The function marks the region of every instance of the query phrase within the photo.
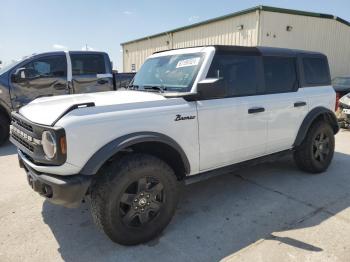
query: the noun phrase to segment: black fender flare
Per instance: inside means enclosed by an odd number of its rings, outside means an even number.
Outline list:
[[[179,153],[183,162],[185,169],[186,174],[190,174],[190,163],[185,153],[181,147],[176,141],[169,137],[163,134],[154,132],[138,132],[119,137],[108,143],[101,148],[89,159],[80,172],[80,174],[85,175],[95,175],[105,162],[116,154],[122,150],[139,143],[148,142],[158,142],[163,143],[171,147]]]
[[[309,112],[304,119],[299,129],[297,136],[293,145],[293,147],[297,147],[301,145],[302,142],[306,136],[309,129],[312,124],[318,117],[322,116],[326,122],[327,121],[332,127],[335,135],[339,130],[337,119],[334,112],[324,107],[316,107]]]

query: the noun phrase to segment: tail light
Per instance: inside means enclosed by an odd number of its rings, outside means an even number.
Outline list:
[[[337,111],[339,106],[339,101],[341,97],[340,93],[337,92],[336,94],[336,98],[335,111]]]

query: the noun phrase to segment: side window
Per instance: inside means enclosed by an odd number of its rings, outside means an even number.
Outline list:
[[[72,71],[73,75],[91,75],[102,74],[106,73],[105,63],[104,56],[101,54],[72,54],[71,57],[72,67]]]
[[[330,85],[331,79],[330,77],[328,64],[327,59],[314,57],[305,57],[302,59],[303,63],[304,73],[304,77],[306,84],[313,85]]]
[[[67,65],[65,56],[60,56],[55,55],[57,56],[51,56],[47,57],[39,58],[30,62],[23,67],[26,69],[26,77],[28,78],[45,77],[63,77],[67,76]]]
[[[295,58],[285,57],[274,57],[263,57],[264,71],[265,83],[266,93],[277,93],[290,92],[294,91],[298,82],[296,70],[296,62]]]
[[[229,96],[243,96],[254,95],[259,93],[259,73],[258,71],[259,57],[255,56],[244,56],[228,54],[219,54],[214,57],[212,64],[207,75],[207,78],[222,78],[229,91]]]

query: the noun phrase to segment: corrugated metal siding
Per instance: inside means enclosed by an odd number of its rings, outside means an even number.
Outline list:
[[[253,46],[257,45],[258,14],[258,12],[252,12],[252,13],[230,18],[196,27],[173,33],[173,48],[180,48],[205,45],[213,45],[217,44],[224,45],[234,45]],[[238,30],[237,27],[241,25],[245,26],[243,30]]]
[[[350,75],[350,27],[337,21],[330,19],[323,19],[319,18],[296,15],[276,13],[272,12],[262,11],[261,16],[261,28],[259,45],[277,47],[283,47],[307,50],[318,51],[327,54],[330,65],[332,77],[344,75]],[[293,27],[292,31],[288,32],[286,29],[287,25]]]
[[[156,37],[123,45],[123,70],[126,72],[131,70],[132,64],[135,64],[137,70],[138,70],[147,57],[153,53],[158,51],[176,48],[180,48],[205,45],[212,45],[216,44],[227,45],[234,45],[253,46],[257,45],[258,41],[257,37],[259,16],[258,15],[258,11],[236,17],[232,17],[227,19],[187,29],[167,35],[158,36]],[[238,30],[237,26],[242,25],[244,26],[243,30]]]
[[[131,43],[123,46],[123,71],[128,72],[132,71],[132,64],[135,64],[136,70],[137,72],[140,67],[148,56],[149,56],[155,52],[169,49],[171,46],[171,39],[168,35],[161,36],[138,42]]]

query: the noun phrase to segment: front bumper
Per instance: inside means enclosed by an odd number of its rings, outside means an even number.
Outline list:
[[[64,206],[70,208],[78,207],[86,194],[91,183],[92,177],[84,175],[60,176],[48,174],[40,173],[37,172],[29,166],[22,160],[19,154],[19,162],[20,166],[24,168],[26,172],[29,185],[33,188],[32,189],[47,199],[51,202],[55,204]]]

